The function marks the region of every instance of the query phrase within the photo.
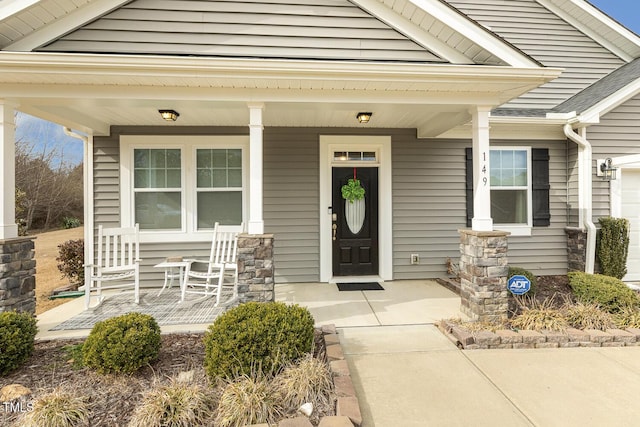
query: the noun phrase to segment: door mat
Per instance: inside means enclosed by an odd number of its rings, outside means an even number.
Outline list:
[[[349,282],[347,283],[337,283],[339,291],[353,291],[376,290],[385,290],[378,282],[364,282],[360,283],[356,282]]]

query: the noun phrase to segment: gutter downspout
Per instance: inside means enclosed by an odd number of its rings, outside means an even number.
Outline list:
[[[587,244],[586,249],[585,272],[590,274],[594,274],[596,237],[596,228],[592,220],[592,178],[591,174],[592,156],[592,149],[591,145],[584,135],[584,128],[581,129],[581,135],[574,131],[571,123],[566,123],[563,127],[564,135],[579,146],[579,162],[578,166],[579,172],[579,197],[580,227],[585,227],[587,230]]]
[[[86,260],[93,260],[93,230],[94,226],[93,215],[93,198],[91,197],[93,185],[93,177],[92,173],[93,167],[93,140],[87,136],[75,132],[67,127],[63,127],[64,133],[69,136],[83,141],[83,177],[84,199],[84,242],[85,240],[84,250],[85,264],[90,263]],[[88,278],[85,276],[85,285],[86,287]]]

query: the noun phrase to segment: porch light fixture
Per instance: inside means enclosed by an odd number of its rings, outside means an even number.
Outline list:
[[[356,117],[360,124],[361,123],[367,123],[370,121],[372,114],[372,112],[359,112]]]
[[[612,166],[612,160],[610,157],[599,163],[599,174],[604,181],[608,181],[615,180],[616,176],[617,168]]]
[[[180,114],[177,111],[173,110],[158,110],[162,118],[166,121],[176,121]]]

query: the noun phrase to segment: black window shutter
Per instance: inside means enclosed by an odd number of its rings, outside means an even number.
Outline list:
[[[533,215],[533,227],[550,226],[550,205],[549,201],[550,195],[549,170],[549,149],[534,148],[531,150],[532,156],[532,197],[533,205],[532,209]]]
[[[466,158],[466,168],[465,172],[466,176],[466,207],[467,227],[472,227],[473,209],[473,169],[472,148],[465,148]]]
[[[550,226],[550,215],[549,192],[550,188],[549,179],[549,150],[544,148],[532,148],[532,176],[533,226],[537,227]],[[467,227],[471,227],[473,215],[473,169],[472,148],[466,148],[466,168],[465,172],[466,192],[466,205]]]

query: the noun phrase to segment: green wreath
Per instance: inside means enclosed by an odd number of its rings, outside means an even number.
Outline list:
[[[341,191],[343,199],[347,200],[352,203],[356,200],[360,200],[364,198],[365,193],[365,189],[361,185],[359,180],[350,178],[347,184],[342,186]]]

